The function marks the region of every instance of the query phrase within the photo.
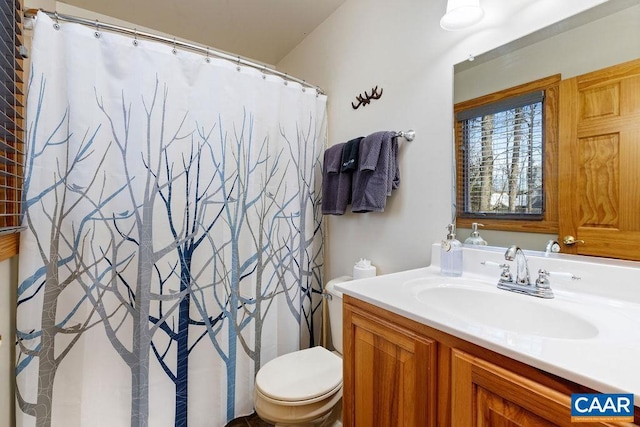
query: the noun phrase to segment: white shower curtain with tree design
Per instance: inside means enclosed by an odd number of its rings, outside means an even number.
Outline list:
[[[221,426],[234,417],[251,413],[254,376],[261,365],[278,355],[318,343],[322,248],[319,181],[326,123],[326,98],[297,84],[227,61],[178,50],[169,45],[102,32],[81,25],[55,22],[40,12],[34,31],[27,109],[27,141],[23,233],[21,238],[16,340],[17,418],[18,426]]]

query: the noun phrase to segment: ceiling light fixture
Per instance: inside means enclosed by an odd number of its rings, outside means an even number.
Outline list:
[[[440,25],[444,30],[452,31],[464,29],[477,23],[483,18],[484,12],[479,4],[479,0],[448,0],[446,12],[440,21]]]

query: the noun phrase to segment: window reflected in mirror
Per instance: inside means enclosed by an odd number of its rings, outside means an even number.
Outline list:
[[[457,225],[463,228],[480,219],[490,229],[556,232],[557,228],[557,158],[558,86],[561,76],[555,75],[460,103],[454,106],[455,118]]]
[[[456,118],[462,128],[461,141],[462,169],[463,179],[461,215],[483,215],[487,217],[540,219],[543,213],[543,129],[544,123],[543,106],[544,92],[538,91],[531,93],[507,98],[469,110],[460,111]]]

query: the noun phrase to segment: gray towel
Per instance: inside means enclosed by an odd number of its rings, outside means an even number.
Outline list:
[[[392,189],[398,188],[400,181],[397,153],[397,141],[395,137],[395,132],[383,131],[374,133],[366,137],[360,142],[359,155],[359,167],[353,175],[352,194],[352,212],[360,213],[365,212],[380,212],[384,211],[387,196],[391,195]]]
[[[352,173],[340,173],[342,161],[342,153],[345,143],[341,143],[330,147],[324,152],[322,192],[322,211],[323,215],[331,214],[332,215],[341,215],[345,213],[347,205],[351,202]]]
[[[392,181],[392,190],[398,188],[400,184],[400,174],[398,154],[398,140],[394,131],[393,133],[391,145],[392,147],[392,158],[391,163],[392,161],[392,166],[395,170]],[[390,195],[391,191],[387,194]]]

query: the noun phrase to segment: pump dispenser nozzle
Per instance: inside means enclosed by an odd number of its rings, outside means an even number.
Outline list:
[[[456,231],[455,224],[448,224],[447,227],[448,233],[446,238],[448,239],[446,240],[451,240],[455,239],[456,235]]]
[[[475,223],[476,222],[472,223],[472,232],[470,236],[466,239],[464,243],[468,245],[480,245],[484,246],[488,244],[487,243],[480,235],[478,231],[478,226],[484,226],[483,224]]]

